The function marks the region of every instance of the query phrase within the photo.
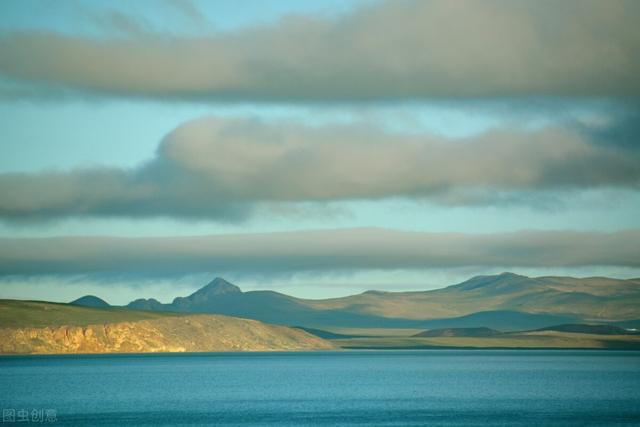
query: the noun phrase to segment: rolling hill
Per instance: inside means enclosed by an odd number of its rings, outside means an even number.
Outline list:
[[[69,304],[82,306],[86,307],[101,308],[106,308],[111,306],[107,302],[100,298],[93,295],[86,295],[71,302]]]
[[[640,279],[623,280],[606,278],[598,278],[544,277],[532,278],[511,273],[504,273],[499,275],[475,277],[459,284],[436,290],[415,292],[387,292],[371,291],[349,297],[318,301],[307,303],[316,308],[331,309],[341,309],[350,308],[364,314],[413,319],[428,319],[460,316],[483,311],[513,311],[531,313],[556,314],[594,321],[613,321],[628,320],[640,318]]]
[[[297,298],[273,291],[245,291],[221,278],[217,278],[201,289],[186,297],[180,297],[165,305],[154,299],[139,299],[128,304],[126,308],[158,312],[211,313],[254,319],[270,323],[318,328],[346,327],[361,328],[418,328],[423,329],[473,327],[487,327],[503,331],[534,329],[565,323],[594,323],[627,322],[640,318],[640,279],[623,280],[606,278],[537,277],[533,278],[511,273],[475,277],[459,284],[440,289],[415,292],[393,292],[371,291],[346,297],[318,300]]]
[[[217,315],[182,315],[175,313],[163,313],[143,312],[119,308],[92,308],[42,302],[0,300],[0,354],[100,353],[137,352],[172,352],[306,350],[331,349],[333,345],[322,339],[298,329],[266,324],[257,321]]]

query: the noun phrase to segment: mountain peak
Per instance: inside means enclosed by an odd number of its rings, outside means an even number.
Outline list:
[[[191,297],[199,297],[204,296],[208,297],[217,295],[221,295],[233,293],[240,293],[242,292],[240,288],[233,284],[220,277],[217,277],[200,289],[191,295]]]
[[[220,277],[216,277],[216,278],[200,289],[186,297],[176,297],[172,304],[179,308],[205,306],[216,300],[222,296],[237,294],[242,294],[241,289]]]

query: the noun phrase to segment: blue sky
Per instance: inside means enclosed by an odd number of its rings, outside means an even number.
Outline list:
[[[122,13],[133,20],[154,26],[164,32],[170,31],[185,34],[210,31],[233,31],[247,27],[273,24],[283,17],[292,14],[319,14],[329,16],[339,16],[349,12],[366,3],[373,3],[377,0],[325,0],[321,2],[309,1],[283,0],[275,2],[266,2],[258,0],[240,0],[232,2],[221,0],[189,1],[175,0],[141,0],[134,3],[125,0],[103,1],[80,0],[76,1],[16,0],[9,0],[3,3],[3,14],[5,18],[0,26],[5,31],[51,30],[58,32],[96,36],[112,36],[112,28],[106,30],[97,23],[98,19],[87,19],[91,17],[97,18],[115,12]],[[193,24],[199,19],[203,20],[202,29]]]
[[[0,206],[0,245],[10,245],[10,240],[62,236],[114,236],[134,238],[275,233],[296,231],[374,228],[433,233],[494,234],[528,231],[623,232],[639,228],[640,204],[637,130],[628,124],[637,116],[637,87],[622,78],[633,71],[610,62],[616,83],[591,92],[575,82],[608,70],[591,69],[562,85],[564,74],[550,81],[534,74],[518,84],[478,75],[467,88],[459,88],[443,78],[434,83],[420,80],[433,66],[408,62],[393,69],[394,57],[382,62],[379,88],[373,76],[342,84],[339,65],[345,66],[344,79],[350,79],[357,65],[349,63],[349,55],[362,55],[362,63],[381,61],[382,54],[368,57],[368,37],[349,39],[354,52],[320,53],[310,58],[316,68],[300,71],[295,37],[309,37],[309,46],[322,46],[337,31],[337,39],[375,28],[377,16],[385,16],[391,38],[404,24],[392,21],[420,2],[346,1],[161,1],[117,2],[11,0],[0,3],[0,55],[4,48],[10,58],[0,68],[0,138],[0,189],[15,205]],[[0,297],[67,300],[90,291],[118,304],[142,296],[168,300],[198,287],[211,275],[224,274],[246,289],[269,288],[308,298],[342,295],[370,289],[425,289],[448,285],[472,275],[512,270],[527,274],[640,276],[638,254],[629,254],[631,260],[559,265],[496,265],[443,267],[290,271],[278,274],[256,271],[199,271],[177,277],[126,277],[106,280],[97,272],[87,271],[66,275],[54,268],[46,274],[13,273],[7,257],[0,282]],[[200,164],[220,152],[241,160],[247,157],[234,143],[261,136],[277,139],[291,151],[278,161],[292,181],[319,179],[325,185],[266,182],[271,172],[254,181],[253,174],[218,190],[208,182],[190,181],[189,188],[205,188],[198,198],[221,197],[220,202],[187,199],[178,209],[166,200],[182,200],[182,194],[166,195],[162,186],[157,200],[113,212],[94,200],[107,187],[143,182],[148,167],[171,180],[180,178],[164,167],[175,151],[181,160],[171,167],[203,167],[210,174],[230,167],[225,163]],[[128,48],[149,43],[149,50],[162,47],[150,60],[173,67],[178,60],[166,48],[174,39],[188,50],[210,42],[212,80],[184,81],[151,69],[126,73]],[[84,58],[72,51],[80,42],[115,47],[113,70],[96,80]],[[414,32],[396,50],[425,46],[443,61],[452,61],[448,75],[467,69],[466,59],[456,59],[447,48],[430,42],[434,35]],[[259,60],[267,76],[276,65],[269,63],[268,49],[283,62],[292,61],[282,72],[291,72],[291,85],[284,85],[278,76],[261,88],[262,73],[238,84],[235,76],[254,73],[243,64]],[[322,161],[310,161],[308,171],[286,161],[301,150],[332,164],[352,162],[359,175],[325,176]],[[384,162],[384,156],[395,156],[397,143],[398,165],[410,163],[415,170],[397,179]],[[316,146],[327,135],[345,141],[327,153]],[[363,133],[374,149],[382,148],[382,159],[373,159],[366,144],[351,141]],[[214,131],[225,145],[200,151]],[[89,186],[106,167],[116,180]],[[585,49],[601,47],[596,35],[584,34]],[[478,157],[472,171],[452,159]],[[59,190],[62,195],[40,210],[23,207],[38,206]],[[57,48],[70,65],[60,72],[62,59],[48,59]],[[429,161],[438,155],[452,164],[435,174],[441,165]],[[522,160],[514,157],[509,144],[522,144]],[[204,126],[205,137],[189,140],[197,126]],[[60,41],[40,51],[33,43],[48,43],[47,38]],[[572,4],[588,18],[590,5]],[[199,77],[198,55],[188,57]],[[247,150],[260,150],[260,141],[250,140]],[[636,38],[618,43],[636,50]],[[47,190],[52,175],[64,182]],[[429,148],[412,155],[416,141]],[[532,5],[530,20],[543,19]],[[38,192],[21,180],[37,180]],[[228,82],[222,69],[234,66]],[[323,71],[339,74],[325,82]],[[237,130],[237,122],[257,130]],[[350,96],[331,88],[333,81]],[[245,178],[259,187],[246,189]],[[483,185],[470,186],[469,176]],[[255,31],[267,35],[254,41]],[[293,43],[284,52],[281,43]],[[69,180],[74,187],[60,189]],[[523,18],[514,12],[513,23]],[[382,161],[369,169],[363,165]],[[145,73],[153,83],[145,85]]]

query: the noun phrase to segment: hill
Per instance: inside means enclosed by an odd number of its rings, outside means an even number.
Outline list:
[[[64,304],[2,300],[0,304],[0,354],[63,353],[157,352],[212,351],[255,351],[332,349],[332,345],[326,341],[298,329],[266,324],[257,321],[216,315],[188,315],[162,314],[120,309],[116,310],[95,309]],[[19,316],[6,321],[12,313]]]
[[[499,275],[475,277],[459,284],[436,290],[413,292],[392,292],[370,291],[346,297],[318,300],[302,299],[271,291],[245,291],[221,278],[217,278],[203,288],[186,297],[179,297],[166,305],[154,299],[139,299],[128,304],[127,308],[160,312],[211,313],[254,319],[270,323],[318,328],[350,327],[355,328],[417,328],[422,329],[464,327],[488,327],[503,331],[533,329],[565,323],[603,323],[627,321],[640,318],[640,279],[624,280],[604,278],[537,277],[531,278],[511,273],[504,273]]]
[[[70,304],[75,305],[88,307],[99,308],[106,308],[111,306],[107,302],[100,298],[96,296],[92,295],[87,295],[70,302]]]
[[[61,325],[80,326],[95,324],[123,322],[129,322],[162,318],[169,316],[182,316],[185,314],[177,313],[153,312],[131,310],[120,307],[96,308],[80,306],[72,304],[66,304],[37,301],[5,300],[0,300],[0,328],[44,327]]]
[[[305,300],[300,299],[272,291],[258,291],[242,292],[239,288],[220,278],[216,278],[204,287],[186,297],[175,298],[172,303],[163,304],[153,299],[139,299],[128,304],[126,308],[141,310],[150,310],[159,312],[204,313],[212,313],[258,320],[270,323],[286,325],[299,325],[307,327],[320,326],[332,326],[351,325],[365,327],[371,327],[377,324],[402,323],[402,320],[386,319],[371,315],[355,313],[350,310],[329,310],[317,309],[307,304]]]
[[[428,319],[463,316],[476,312],[489,311],[513,311],[529,313],[555,314],[599,322],[628,320],[640,318],[640,279],[623,280],[597,277],[589,278],[553,277],[555,276],[532,278],[511,273],[504,273],[499,275],[477,276],[459,284],[436,290],[413,292],[368,292],[343,298],[313,301],[305,303],[318,309],[351,310],[361,314],[408,319]]]

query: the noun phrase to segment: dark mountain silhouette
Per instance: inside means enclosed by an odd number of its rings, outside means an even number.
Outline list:
[[[87,307],[98,308],[106,308],[111,306],[107,302],[100,298],[96,296],[92,295],[87,295],[74,300],[70,304]]]

